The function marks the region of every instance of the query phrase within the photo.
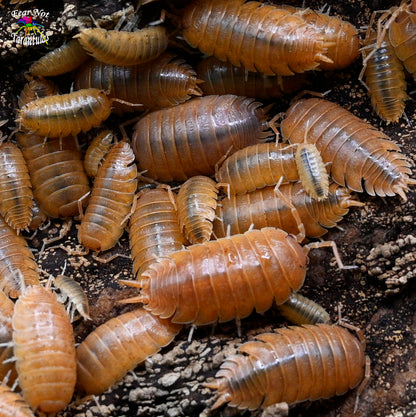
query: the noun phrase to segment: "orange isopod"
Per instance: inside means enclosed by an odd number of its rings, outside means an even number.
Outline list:
[[[29,69],[29,73],[34,76],[44,76],[46,77],[60,75],[74,70],[89,58],[88,54],[86,53],[84,49],[76,39],[74,39],[60,47],[53,50],[42,57],[31,65]]]
[[[180,331],[182,327],[167,320],[154,316],[142,308],[139,308],[109,320],[90,333],[87,337],[77,348],[77,389],[88,394],[100,394],[111,386],[148,357],[156,353],[163,347],[169,344]]]
[[[253,410],[259,408],[265,408],[273,404],[284,402],[289,405],[308,400],[315,400],[340,395],[355,387],[364,379],[366,370],[365,343],[360,332],[357,337],[344,327],[337,325],[319,324],[316,325],[292,326],[278,330],[273,333],[265,333],[257,336],[255,341],[245,343],[239,347],[237,353],[226,358],[216,376],[216,380],[206,386],[217,390],[217,400],[212,408],[216,408],[226,403],[233,407]]]
[[[27,165],[21,150],[15,144],[8,142],[3,142],[0,146],[0,213],[8,224],[19,233],[22,229],[27,229],[31,221],[32,217],[33,195],[31,182]]]
[[[36,200],[33,200],[32,213],[32,219],[28,227],[30,231],[31,230],[36,230],[38,229],[47,221],[48,217],[46,214],[40,207]]]
[[[7,386],[2,384],[0,387],[0,417],[35,417],[29,406],[19,394],[12,391],[12,389]]]
[[[289,108],[284,119],[281,124],[281,130],[283,137],[293,143],[302,143],[305,139],[310,143],[314,143],[321,155],[324,163],[329,163],[330,174],[334,181],[355,191],[362,192],[364,188],[368,194],[382,196],[393,196],[398,193],[405,201],[408,185],[415,184],[415,180],[408,178],[411,173],[410,164],[405,155],[401,153],[399,147],[383,133],[335,103],[322,99],[313,98],[298,101]]]
[[[407,86],[403,66],[401,62],[397,57],[388,37],[383,40],[379,47],[376,46],[377,34],[373,31],[369,31],[364,41],[364,46],[362,50],[363,58],[363,70],[360,75],[360,79],[364,76],[371,102],[373,108],[378,115],[389,124],[391,122],[398,122],[404,111],[407,96],[406,91]]]
[[[105,130],[96,136],[93,140],[89,145],[86,151],[84,158],[84,166],[86,173],[89,177],[95,178],[97,174],[99,168],[105,156],[111,148],[114,137],[114,135],[111,131]]]
[[[61,139],[44,139],[43,137],[31,134],[17,134],[17,139],[27,163],[33,188],[33,193],[41,208],[50,218],[64,218],[79,215],[79,204],[86,205],[85,196],[90,192],[89,183],[81,159],[81,155],[75,138],[71,137]]]
[[[26,130],[41,136],[54,137],[61,137],[71,135],[75,135],[82,131],[85,132],[100,125],[102,121],[108,118],[111,112],[111,101],[104,91],[92,88],[75,91],[67,94],[43,97],[28,103],[21,108],[16,123]]]
[[[159,56],[167,48],[168,40],[166,29],[162,26],[150,26],[134,32],[121,31],[115,30],[107,30],[100,28],[84,28],[75,37],[87,52],[97,60],[106,64],[123,66],[140,64],[151,60]]]
[[[268,186],[301,180],[307,192],[314,198],[319,200],[326,198],[328,191],[328,177],[325,166],[315,146],[310,144],[304,143],[289,146],[282,144],[269,142],[249,146],[239,150],[226,159],[216,173],[217,181],[228,185],[230,194],[241,194]]]
[[[218,190],[218,186],[216,182],[209,177],[201,176],[194,176],[181,185],[177,196],[179,220],[180,228],[189,242],[193,244],[202,243],[210,240],[213,227],[212,223],[215,217],[215,211],[217,206]]]
[[[113,247],[117,242],[124,230],[124,223],[131,211],[132,206],[137,185],[137,168],[134,162],[134,153],[130,146],[127,142],[119,142],[114,145],[106,156],[102,165],[99,169],[95,179],[90,199],[78,230],[78,241],[87,248],[97,252],[107,250]]]
[[[200,244],[188,246],[185,250],[178,251],[155,261],[141,275],[142,281],[121,281],[129,285],[141,288],[140,295],[125,302],[143,302],[146,309],[162,318],[169,318],[175,323],[201,325],[244,318],[251,314],[254,308],[259,314],[270,308],[274,301],[278,304],[285,302],[291,293],[299,290],[304,280],[308,261],[307,252],[297,241],[295,237],[277,228],[264,228]]]
[[[326,55],[332,62],[322,61],[318,67],[323,70],[337,70],[342,69],[348,66],[358,58],[360,50],[360,41],[357,29],[350,23],[335,16],[331,16],[327,13],[320,12],[307,8],[296,8],[291,6],[283,5],[281,7],[294,13],[303,18],[306,22],[314,27],[318,32],[322,34],[325,42],[328,46]]]
[[[403,63],[407,71],[412,74],[414,79],[416,79],[416,15],[414,5],[414,1],[409,2],[403,1],[401,5],[397,10],[389,28],[389,38],[397,56]]]
[[[296,77],[290,76],[278,76],[274,75],[270,76],[257,72],[248,71],[241,67],[237,67],[228,62],[223,62],[212,56],[202,60],[197,67],[197,71],[198,77],[203,81],[201,88],[205,95],[215,95],[234,94],[240,96],[254,97],[258,99],[276,98],[291,94],[300,90],[309,84],[307,79],[306,74],[297,74]]]
[[[229,152],[234,152],[243,147],[260,142],[269,136],[268,125],[264,111],[260,108],[261,104],[253,99],[231,95],[209,96],[194,98],[178,106],[149,113],[135,124],[132,144],[140,170],[147,170],[146,175],[154,179],[167,182],[176,180],[183,181],[195,175],[203,175],[210,176],[214,174],[216,164]]]
[[[26,83],[18,99],[18,104],[20,108],[26,104],[39,98],[58,94],[59,91],[57,85],[52,81],[48,79],[41,77],[34,77],[27,83]]]
[[[323,323],[328,324],[331,322],[330,316],[322,306],[310,299],[298,293],[293,293],[286,302],[277,306],[280,313],[288,320],[292,323],[298,325]]]
[[[222,61],[228,61],[237,66],[241,66],[250,71],[257,71],[269,75],[292,75],[317,68],[321,62],[333,62],[327,56],[328,43],[320,32],[297,14],[274,6],[255,1],[235,0],[195,0],[185,9],[182,21],[184,38],[191,45],[207,55],[213,55]]]
[[[16,231],[7,224],[0,215],[0,289],[6,293],[10,298],[17,298],[21,292],[22,285],[39,285],[39,280],[38,267],[25,239],[21,236],[16,234]]]
[[[22,293],[16,303],[12,320],[13,330],[14,354],[16,358],[16,367],[23,396],[33,410],[48,413],[56,413],[64,409],[72,398],[76,381],[76,360],[75,343],[72,326],[63,305],[59,303],[55,294],[41,286],[29,286]]]
[[[192,95],[197,96],[203,95],[199,85],[200,81],[192,67],[183,60],[169,53],[165,53],[148,63],[131,66],[120,66],[105,64],[95,60],[91,60],[81,67],[76,76],[75,89],[90,88],[92,87],[109,91],[109,96],[117,98],[135,104],[142,104],[145,109],[155,109],[169,107],[179,104],[191,98]]]
[[[362,206],[362,203],[351,198],[350,190],[335,183],[330,184],[327,200],[318,201],[309,196],[300,182],[281,185],[279,190],[284,200],[275,192],[275,187],[268,187],[244,194],[235,195],[222,199],[217,208],[213,231],[216,237],[225,237],[228,233],[233,234],[244,233],[252,227],[257,229],[270,226],[281,228],[289,233],[296,234],[304,232],[298,228],[302,223],[305,229],[304,233],[308,237],[319,237],[327,233],[328,229],[336,226],[348,212],[350,206]]]
[[[0,344],[9,344],[12,340],[12,317],[14,309],[14,304],[8,296],[2,291],[0,291]],[[10,374],[7,383],[13,383],[17,376],[13,362],[3,362],[13,357],[13,346],[5,346],[0,348],[0,380],[4,381],[4,379],[10,371]],[[0,399],[0,411],[2,402]],[[0,416],[2,416],[1,411],[0,412]]]
[[[131,252],[133,260],[133,271],[136,278],[154,261],[176,251],[183,249],[185,242],[184,237],[180,230],[179,225],[177,208],[175,196],[169,187],[159,187],[155,189],[143,189],[138,195],[134,211],[130,219],[129,228],[129,235]]]

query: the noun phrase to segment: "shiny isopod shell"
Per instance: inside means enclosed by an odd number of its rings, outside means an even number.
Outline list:
[[[169,344],[181,330],[181,326],[153,315],[142,308],[134,310],[120,315],[109,320],[90,333],[87,337],[77,348],[77,390],[87,394],[100,394],[114,384],[128,372],[133,369],[151,355],[155,354],[163,347]]]
[[[97,60],[106,64],[123,66],[140,64],[151,60],[157,57],[166,50],[168,43],[168,38],[166,30],[163,26],[150,26],[134,32],[111,30],[107,30],[100,28],[84,28],[75,37],[87,52]]]
[[[141,288],[140,295],[128,301],[143,302],[146,309],[163,318],[171,318],[173,323],[201,325],[244,318],[251,314],[254,308],[259,314],[269,309],[274,301],[278,304],[285,302],[292,292],[298,291],[304,282],[308,260],[306,253],[295,237],[277,228],[265,228],[261,230],[252,230],[242,234],[190,246],[183,250],[175,252],[153,263],[142,273],[140,282],[134,281],[124,282],[129,285]]]
[[[88,178],[85,172],[76,140],[72,137],[57,139],[44,139],[43,137],[31,134],[17,134],[16,136],[28,166],[29,172],[31,178],[34,196],[43,212],[53,218],[65,218],[79,215],[79,200],[90,191]],[[87,199],[83,198],[81,203],[83,207],[87,204]]]
[[[250,71],[257,71],[269,75],[292,75],[317,68],[322,61],[333,62],[326,56],[328,45],[322,33],[304,20],[301,16],[275,6],[255,1],[235,0],[195,0],[185,9],[182,20],[184,38],[191,45],[207,55],[213,55],[222,61],[228,61],[236,66],[241,66]]]
[[[14,144],[10,142],[4,142],[0,144],[0,213],[8,224],[18,232],[27,228],[31,222],[32,216],[33,197],[31,181],[27,165],[21,150]]]
[[[408,178],[411,173],[409,160],[400,151],[399,147],[386,135],[339,105],[323,99],[313,98],[298,101],[289,108],[281,124],[282,136],[291,143],[302,143],[305,139],[310,143],[314,143],[321,155],[324,163],[329,163],[330,174],[334,181],[355,191],[361,192],[365,190],[369,195],[390,196],[398,194],[405,200],[409,184],[416,184],[415,180]]]
[[[41,286],[29,286],[22,293],[16,303],[12,321],[13,329],[14,354],[16,358],[16,367],[19,377],[19,383],[23,396],[33,410],[48,413],[56,413],[64,409],[72,398],[76,381],[76,356],[73,329],[68,316],[62,304],[58,302],[56,295],[49,290]]]
[[[165,53],[148,63],[131,66],[119,66],[106,64],[93,60],[88,61],[77,73],[75,83],[75,89],[90,88],[92,87],[109,91],[109,96],[114,97],[135,104],[142,104],[145,109],[155,109],[169,107],[182,103],[191,98],[192,95],[199,96],[203,94],[199,86],[200,81],[192,67],[183,60],[170,53]]]
[[[318,68],[324,70],[337,70],[345,68],[354,62],[358,58],[360,51],[360,41],[357,30],[354,25],[335,16],[329,16],[329,14],[316,11],[309,8],[296,8],[291,6],[283,5],[281,7],[292,12],[297,14],[301,17],[309,24],[313,26],[317,31],[323,35],[324,40],[328,46],[326,56],[334,62],[321,62]]]
[[[376,46],[377,34],[373,30],[366,35],[362,51],[365,68],[364,76],[373,109],[384,120],[388,123],[393,122],[398,122],[404,111],[405,105],[405,100],[408,98],[406,92],[407,87],[404,70],[402,62],[398,59],[388,37],[385,37],[379,48],[373,51]]]
[[[32,219],[29,225],[29,230],[36,230],[38,229],[47,221],[48,217],[46,214],[40,207],[36,200],[33,200],[32,213]]]
[[[114,138],[114,134],[110,131],[106,130],[97,135],[92,141],[89,145],[85,153],[84,160],[84,166],[86,173],[89,177],[95,178],[104,158],[111,148]]]
[[[88,59],[89,57],[85,50],[75,38],[60,47],[55,49],[43,56],[37,61],[32,64],[29,69],[29,73],[34,76],[43,76],[47,77],[51,76],[55,76],[69,72],[75,69]]]
[[[266,75],[258,72],[248,71],[241,67],[237,67],[228,62],[223,62],[212,56],[202,60],[198,65],[196,69],[198,77],[203,81],[201,88],[205,95],[215,95],[232,94],[240,96],[254,97],[258,99],[276,98],[291,94],[307,86],[309,83],[305,74],[297,74],[295,77],[291,76],[286,76]]]
[[[18,104],[20,108],[26,104],[39,98],[59,94],[58,86],[51,80],[41,77],[33,77],[29,82],[25,84],[18,99]]]
[[[245,194],[235,195],[222,199],[216,210],[213,233],[218,237],[226,237],[228,232],[232,235],[246,232],[251,226],[257,229],[270,226],[282,228],[287,232],[295,235],[299,233],[299,226],[290,206],[275,193],[275,187],[271,186]],[[350,206],[362,206],[362,203],[353,199],[348,189],[333,183],[329,186],[328,198],[319,202],[309,196],[300,182],[281,185],[279,191],[293,207],[305,228],[305,235],[310,238],[319,237],[327,233],[328,229],[336,226],[348,212]]]
[[[0,385],[0,417],[35,417],[35,416],[29,406],[19,394],[15,392],[10,388],[6,385]]]
[[[173,252],[183,249],[186,241],[180,229],[179,224],[176,200],[176,195],[168,188],[161,187],[154,189],[144,189],[138,195],[134,211],[130,219],[129,226],[129,236],[134,275],[137,278],[152,263],[158,258],[162,258]]]
[[[66,310],[71,310],[76,309],[83,318],[87,320],[91,320],[89,313],[89,305],[88,298],[86,294],[83,290],[79,283],[73,279],[67,276],[63,275],[57,275],[53,282],[55,287],[59,289],[61,293],[63,299],[60,299],[60,301],[65,302],[67,298],[69,301],[69,308]],[[72,315],[69,316],[72,318]]]
[[[12,342],[12,317],[14,309],[14,304],[8,296],[2,291],[0,291],[0,344]],[[12,384],[17,377],[14,362],[3,362],[13,356],[13,346],[6,346],[4,347],[0,347],[0,380],[3,380],[10,371],[10,374],[7,383]],[[2,402],[0,399],[0,411]],[[2,416],[1,411],[0,416]]]
[[[344,327],[337,325],[320,324],[316,325],[292,326],[278,330],[273,333],[265,333],[257,336],[255,341],[245,343],[239,347],[237,353],[226,358],[216,376],[216,381],[208,385],[217,390],[217,400],[213,407],[214,408],[226,403],[233,407],[253,410],[261,407],[265,408],[273,404],[284,402],[290,405],[303,401],[323,399],[342,394],[357,386],[364,379],[366,360],[364,350],[366,344]]]
[[[328,313],[322,306],[310,299],[298,293],[293,293],[286,302],[277,306],[280,313],[288,320],[292,323],[298,325],[323,323],[328,324],[332,321]]]
[[[0,215],[0,289],[4,291],[6,295],[12,298],[16,298],[20,295],[23,284],[27,286],[39,284],[39,276],[37,264],[32,253],[29,248],[27,243],[24,237],[17,235],[15,230],[10,227]]]
[[[127,142],[120,142],[113,145],[113,146],[106,156],[102,165],[99,169],[95,178],[90,199],[78,230],[78,241],[87,248],[97,252],[107,250],[113,247],[117,242],[124,230],[124,222],[130,213],[137,187],[137,168],[134,162],[134,154],[130,146]]]
[[[261,104],[253,99],[231,95],[197,97],[177,106],[152,112],[146,115],[135,124],[132,145],[140,170],[147,170],[146,175],[154,179],[167,182],[172,181],[183,181],[195,175],[201,175],[210,176],[214,174],[216,164],[226,155],[246,146],[258,143],[270,135],[264,111],[260,108]]]
[[[241,194],[277,184],[280,180],[280,184],[301,180],[306,190],[313,198],[320,199],[326,198],[328,191],[328,176],[325,166],[319,153],[314,145],[303,143],[291,145],[269,142],[249,146],[237,151],[225,160],[215,175],[218,182],[228,184],[230,194]]]
[[[403,63],[406,69],[413,77],[416,81],[416,14],[413,8],[413,2],[409,2],[406,6],[406,2],[402,2],[402,6],[399,7],[403,9],[401,12],[392,22],[389,28],[389,35],[390,41],[394,48],[396,55]]]
[[[28,103],[20,109],[16,123],[27,131],[43,136],[52,137],[61,137],[71,135],[76,135],[82,131],[85,132],[100,125],[104,120],[108,118],[111,112],[111,101],[104,91],[92,88],[75,91],[67,94],[43,97]]]
[[[180,229],[191,244],[203,243],[209,240],[211,236],[213,227],[212,223],[215,217],[215,211],[217,206],[218,190],[217,183],[209,177],[201,176],[194,176],[181,185],[177,197]]]

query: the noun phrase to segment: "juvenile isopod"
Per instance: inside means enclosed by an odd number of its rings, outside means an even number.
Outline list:
[[[313,26],[309,24],[300,16],[287,10],[255,1],[235,0],[195,0],[185,9],[182,21],[184,38],[191,45],[207,55],[213,55],[222,61],[228,61],[236,66],[241,66],[250,71],[257,71],[269,75],[292,75],[317,68],[323,62],[333,62],[327,55],[327,50],[331,43],[327,43],[322,33]]]
[[[79,207],[85,206],[87,201],[85,197],[90,190],[87,176],[85,172],[76,140],[72,137],[60,139],[44,139],[43,137],[31,134],[16,134],[17,139],[27,163],[32,184],[34,197],[38,202],[42,211],[52,218],[65,218],[79,215]]]
[[[107,64],[122,66],[133,65],[143,63],[152,60],[164,52],[168,44],[168,39],[166,29],[161,26],[150,26],[134,32],[111,30],[107,30],[100,28],[84,28],[75,37],[86,51],[97,60]]]
[[[217,183],[209,177],[201,176],[193,176],[180,186],[177,199],[178,203],[179,224],[180,228],[189,242],[193,244],[202,243],[210,240],[213,227],[212,223],[215,217],[215,211],[217,206],[218,190]]]
[[[245,343],[239,347],[237,353],[226,358],[216,376],[216,380],[206,386],[217,390],[217,400],[212,408],[216,408],[226,403],[233,407],[253,410],[261,407],[265,408],[273,404],[284,402],[289,405],[308,400],[316,400],[342,394],[355,387],[364,379],[366,371],[365,342],[360,333],[356,336],[344,327],[337,325],[319,324],[316,325],[292,326],[278,330],[274,333],[266,333],[257,336],[255,341]]]
[[[21,150],[15,144],[8,142],[4,142],[0,144],[0,213],[8,224],[19,233],[22,230],[27,228],[31,221],[32,217],[33,195],[31,182],[27,165]]]
[[[16,367],[23,396],[33,410],[48,413],[56,413],[64,409],[71,399],[75,388],[76,378],[76,360],[75,343],[72,326],[68,316],[62,304],[58,302],[56,295],[49,290],[39,285],[27,287],[16,302],[12,321],[13,329],[14,355],[16,359]]]
[[[226,155],[246,146],[258,143],[269,136],[268,125],[264,111],[260,108],[261,104],[253,99],[231,95],[209,96],[194,98],[184,103],[174,107],[155,111],[146,115],[135,124],[132,145],[140,170],[147,170],[146,175],[154,179],[167,182],[176,180],[183,181],[193,176],[200,175],[210,176],[214,174],[216,165]]]
[[[414,179],[408,178],[411,173],[410,164],[406,156],[401,153],[399,147],[383,133],[335,103],[322,99],[313,98],[298,101],[291,106],[281,124],[281,130],[283,137],[291,143],[302,143],[306,136],[307,142],[315,144],[321,155],[324,163],[329,163],[330,174],[334,181],[355,191],[361,192],[365,189],[368,194],[382,196],[393,196],[398,193],[405,201],[408,186],[416,183]]]
[[[95,179],[90,199],[78,230],[78,241],[87,248],[97,252],[107,250],[113,247],[117,242],[124,230],[124,223],[130,214],[137,185],[137,168],[134,162],[134,154],[130,146],[127,142],[119,142],[113,146],[106,156],[102,165],[99,169]]]
[[[329,324],[331,321],[330,317],[326,310],[320,305],[312,300],[298,293],[293,293],[286,302],[277,306],[278,309],[282,315],[292,323],[297,325],[312,324],[316,324],[320,323]]]
[[[405,100],[408,98],[406,92],[406,84],[404,70],[402,63],[397,57],[388,37],[386,36],[378,48],[376,44],[377,34],[373,31],[369,31],[364,41],[364,46],[362,50],[363,58],[363,69],[360,75],[360,80],[364,76],[365,81],[371,101],[372,107],[379,116],[388,123],[393,122],[398,122],[404,111],[405,105]]]
[[[0,417],[35,417],[29,406],[19,394],[15,392],[5,384],[1,384],[0,387]]]
[[[17,298],[20,294],[22,289],[22,285],[39,285],[39,277],[38,268],[32,252],[31,252],[25,239],[21,236],[16,234],[16,231],[9,226],[0,215],[0,290],[4,291],[10,298]]]
[[[52,137],[61,137],[71,135],[75,135],[82,131],[85,132],[100,125],[102,121],[108,118],[111,112],[111,101],[104,91],[92,88],[75,91],[67,94],[44,97],[28,103],[20,109],[16,123],[27,131],[43,136]]]
[[[143,302],[145,309],[162,318],[170,318],[173,323],[201,325],[244,318],[251,314],[254,308],[260,313],[269,309],[274,301],[278,304],[285,302],[293,292],[298,291],[303,284],[308,260],[307,254],[311,248],[307,246],[302,247],[293,235],[288,234],[280,229],[269,227],[199,244],[189,246],[184,250],[175,252],[152,263],[141,275],[141,281],[121,281],[129,285],[141,288],[140,295],[123,302]],[[334,247],[332,242],[319,242],[311,247],[330,246]]]
[[[201,96],[202,92],[198,84],[201,83],[192,67],[183,60],[169,53],[165,53],[148,63],[130,66],[111,65],[91,60],[81,67],[76,76],[75,88],[79,89],[92,87],[109,91],[109,96],[117,98],[131,103],[140,104],[147,109],[155,109],[169,107],[179,104],[189,99],[193,96]]]
[[[320,201],[313,199],[306,191],[300,182],[280,185],[277,195],[273,186],[261,189],[245,194],[235,195],[222,199],[216,210],[213,233],[218,237],[225,237],[228,233],[232,234],[244,233],[252,227],[257,229],[270,226],[281,228],[287,232],[295,235],[301,233],[301,239],[303,231],[300,227],[304,226],[304,234],[308,237],[319,237],[327,233],[328,229],[336,226],[349,211],[349,207],[362,206],[362,203],[353,199],[349,190],[334,183],[330,185],[327,199]]]
[[[129,236],[131,252],[133,260],[133,266],[134,276],[138,278],[142,271],[146,270],[149,265],[157,259],[183,248],[185,240],[179,226],[176,198],[175,194],[167,187],[159,187],[155,189],[145,189],[139,192],[134,211],[130,219],[129,226]]]
[[[40,207],[36,200],[33,200],[32,213],[32,219],[28,227],[30,231],[31,230],[36,230],[38,229],[47,221],[48,217],[46,214]]]
[[[78,282],[67,276],[63,275],[58,275],[53,282],[55,287],[59,289],[61,293],[59,300],[64,303],[69,298],[69,303],[67,309],[72,323],[75,311],[76,309],[85,320],[91,320],[89,313],[89,305],[87,296]]]
[[[88,55],[80,44],[75,38],[60,47],[53,50],[42,57],[30,66],[29,73],[34,76],[42,76],[46,77],[60,75],[75,69],[88,59]]]
[[[77,348],[77,390],[90,394],[100,394],[124,376],[128,371],[133,369],[151,355],[156,353],[163,347],[169,344],[180,331],[181,326],[172,323],[168,320],[159,318],[140,308],[111,319],[94,330],[87,337]]]
[[[200,86],[205,95],[217,95],[232,94],[240,96],[254,97],[258,99],[276,98],[291,94],[302,89],[309,84],[307,79],[306,74],[297,74],[295,77],[291,76],[286,76],[266,75],[258,72],[248,71],[241,67],[235,66],[228,62],[223,62],[212,56],[202,60],[197,67],[197,73],[199,78],[204,81]]]
[[[27,83],[26,83],[18,99],[18,104],[20,108],[26,104],[39,98],[58,94],[59,91],[57,85],[52,81],[48,79],[41,77],[34,77]]]
[[[97,174],[99,168],[105,156],[111,148],[114,138],[114,134],[110,131],[106,130],[97,135],[89,145],[86,151],[84,158],[84,165],[86,173],[89,177],[95,178]]]

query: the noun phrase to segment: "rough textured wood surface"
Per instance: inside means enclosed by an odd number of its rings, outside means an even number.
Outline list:
[[[412,188],[405,203],[398,197],[384,199],[360,194],[358,198],[366,204],[361,208],[353,208],[339,225],[343,230],[333,229],[324,238],[336,241],[345,264],[356,264],[359,268],[353,271],[339,271],[329,249],[312,250],[305,285],[300,292],[326,308],[335,321],[340,307],[343,318],[364,330],[367,341],[367,352],[372,362],[370,382],[360,396],[357,417],[399,417],[413,416],[416,405],[416,350],[415,345],[416,323],[415,319],[416,299],[415,271],[416,249],[416,193]],[[189,329],[184,329],[172,343],[109,390],[95,399],[76,399],[57,417],[104,416],[223,416],[280,416],[278,407],[256,413],[243,412],[230,408],[221,408],[212,413],[208,411],[215,396],[202,384],[215,374],[225,356],[233,352],[240,343],[253,339],[256,334],[287,324],[274,308],[262,315],[254,314],[241,322],[242,337],[237,337],[237,328],[234,322],[196,329],[191,342],[187,341]],[[93,321],[75,321],[74,326],[77,342],[82,341],[90,331],[110,318],[129,310],[130,306],[119,305],[116,301],[135,294],[135,290],[122,287],[117,280],[132,278],[132,261],[121,257],[105,264],[98,262],[89,255],[68,254],[66,250],[79,248],[76,237],[77,228],[73,225],[68,235],[52,245],[62,244],[61,248],[48,248],[42,253],[34,252],[40,267],[56,276],[67,261],[66,274],[78,281],[88,293]],[[387,125],[376,116],[366,92],[357,79],[362,65],[360,59],[344,71],[315,73],[312,77],[310,89],[322,92],[330,89],[326,98],[337,103],[382,130],[402,147],[402,151],[415,161],[416,120],[414,100],[407,100],[405,110],[411,124],[403,118],[396,124]],[[11,33],[17,29],[9,12],[13,9],[8,0],[3,0],[4,8],[0,10],[0,64],[3,72],[0,81],[0,119],[10,119],[2,134],[8,132],[7,127],[13,128],[18,95],[26,82],[23,75],[32,62],[48,50],[46,46],[18,47],[11,41]],[[130,4],[123,1],[56,1],[53,6],[45,0],[20,5],[20,10],[38,7],[51,12],[50,20],[41,22],[50,33],[49,47],[57,47],[76,33],[76,28],[90,21],[90,13],[105,27],[112,28],[114,22]],[[326,4],[331,6],[331,12],[360,27],[368,23],[372,11],[386,9],[399,1],[371,0],[313,0],[307,5],[317,10]],[[289,410],[290,416],[346,417],[351,415],[357,395],[352,391],[340,397],[299,405]],[[41,250],[42,239],[57,236],[64,226],[63,222],[52,222],[49,228],[37,234],[29,243],[34,250]],[[174,3],[176,9],[187,1],[156,1],[148,6],[153,12],[152,18],[158,16],[161,8]],[[123,235],[117,252],[129,256],[127,234]],[[104,124],[108,127],[118,129],[120,118],[112,115]],[[69,91],[71,77],[63,76],[59,81],[60,87]],[[285,111],[289,105],[289,98],[277,102],[276,111]],[[409,79],[408,92],[414,90],[414,83]],[[288,1],[294,6],[301,6],[302,1]],[[81,144],[85,136],[80,135]]]

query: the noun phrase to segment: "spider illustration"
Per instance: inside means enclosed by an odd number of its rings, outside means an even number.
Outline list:
[[[39,24],[29,16],[24,16],[20,19],[19,19],[17,23],[23,23],[23,27],[22,25],[16,32],[16,34],[20,32],[23,28],[25,30],[24,39],[26,39],[26,36],[31,33],[29,32],[34,32],[35,36],[38,33],[44,40],[47,45],[47,41],[42,33],[39,29],[39,27],[44,27],[43,25]]]

